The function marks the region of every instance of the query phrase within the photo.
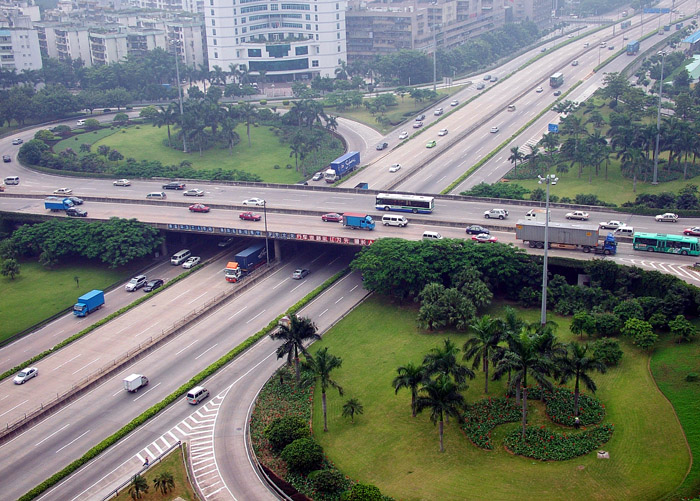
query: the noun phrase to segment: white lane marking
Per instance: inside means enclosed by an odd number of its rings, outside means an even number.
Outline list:
[[[202,356],[211,350],[215,348],[218,344],[217,342],[216,344],[212,346],[206,350],[196,357],[195,356],[195,360],[199,359]]]
[[[235,313],[226,320],[230,320],[232,319],[236,316],[242,312],[246,309],[247,309],[247,306],[244,306],[241,308]]]
[[[78,440],[91,431],[92,430],[88,430],[76,438],[72,441],[62,447],[55,452],[56,454],[60,452],[67,447],[71,445]]]
[[[205,295],[208,294],[208,291],[206,291],[195,298],[188,302],[188,304],[190,304],[198,300]]]
[[[64,332],[66,330],[61,330],[57,332],[52,335],[52,337],[54,337]]]
[[[0,414],[0,418],[1,417],[27,402],[29,400],[24,400],[24,401],[9,409],[5,412],[2,414]]]
[[[357,285],[355,285],[349,292],[351,293],[352,292],[359,286]]]
[[[324,315],[324,314],[330,310],[326,309],[317,316],[320,317]]]
[[[55,435],[63,430],[69,426],[70,426],[70,423],[67,424],[58,430],[51,434],[46,437],[39,442],[35,444],[35,447],[38,446]]]
[[[94,363],[101,358],[99,357],[95,359],[82,367],[73,372],[72,374],[75,374],[80,371],[84,369],[90,365]]]
[[[185,347],[183,348],[175,354],[176,356],[178,355],[189,348],[199,340],[197,339]]]
[[[267,310],[262,310],[259,314],[253,317],[246,322],[246,324],[247,324],[254,320],[265,312]]]
[[[52,372],[57,370],[63,366],[80,357],[83,354],[79,354],[59,365],[53,369],[52,368]]]
[[[344,300],[344,296],[342,296],[337,300],[336,299],[335,304],[338,304],[343,298]]]
[[[297,286],[293,288],[290,292],[294,292],[297,289],[303,285],[303,282],[301,283]]]
[[[284,280],[280,282],[272,288],[273,290],[277,288],[286,282],[289,278],[288,278],[284,279]]]
[[[445,178],[446,180],[446,176],[444,176],[438,180],[437,179],[437,183],[439,183],[443,181]]]
[[[323,253],[321,254],[311,261],[311,263],[315,263],[316,261],[325,255],[325,253]]]
[[[151,391],[157,388],[161,383],[159,381],[159,383],[152,387],[148,390],[143,393],[139,396],[134,399],[134,401],[136,401],[147,394]]]
[[[173,302],[182,296],[190,292],[187,290],[177,296],[170,301]]]

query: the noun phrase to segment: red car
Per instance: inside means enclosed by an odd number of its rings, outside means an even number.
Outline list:
[[[700,227],[693,227],[691,228],[687,228],[683,230],[683,234],[687,236],[700,236]]]
[[[478,243],[496,243],[498,240],[496,236],[492,236],[488,234],[482,233],[483,234],[474,235],[472,236],[472,240],[477,242]]]
[[[239,215],[239,218],[243,220],[256,221],[260,221],[261,219],[261,215],[259,214],[248,211],[249,212],[244,212]]]
[[[205,213],[210,211],[210,207],[202,204],[194,204],[189,206],[189,210],[192,212],[203,212]]]
[[[341,222],[342,220],[342,215],[337,213],[329,213],[321,216],[322,220],[322,221],[329,222]]]

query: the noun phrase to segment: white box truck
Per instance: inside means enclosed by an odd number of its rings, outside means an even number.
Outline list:
[[[148,385],[149,382],[147,377],[140,374],[131,374],[123,380],[124,389],[130,392],[135,392],[140,388],[144,386]]]

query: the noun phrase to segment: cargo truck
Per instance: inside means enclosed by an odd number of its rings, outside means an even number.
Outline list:
[[[252,245],[239,253],[234,257],[234,261],[228,262],[225,272],[225,278],[227,282],[235,283],[254,270],[267,263],[267,252],[265,242],[261,242]],[[274,245],[269,243],[270,260],[274,259]]]
[[[147,377],[143,375],[139,374],[132,374],[123,379],[123,383],[124,389],[130,392],[136,392],[140,388],[148,385],[149,381]]]
[[[105,304],[104,293],[102,290],[93,290],[79,297],[77,302],[73,308],[73,315],[80,317],[84,317],[96,310],[100,308]]]
[[[610,232],[603,241],[599,242],[598,225],[582,224],[560,223],[555,222],[548,225],[548,238],[549,248],[561,248],[580,249],[587,253],[593,252],[597,254],[612,255],[616,254],[617,243]],[[520,220],[516,224],[516,238],[528,243],[530,248],[544,248],[545,234],[545,222]]]
[[[342,222],[343,226],[352,228],[353,229],[362,229],[373,230],[375,227],[375,223],[372,218],[372,217],[366,214],[354,213],[349,213],[345,212],[342,217]]]
[[[357,167],[359,166],[360,160],[360,153],[356,151],[351,151],[331,162],[328,169],[324,172],[324,178],[327,183],[332,183],[337,181],[347,174],[353,171]]]
[[[45,209],[49,209],[54,212],[59,211],[63,211],[73,207],[74,203],[68,198],[50,197],[45,198]]]
[[[639,52],[640,46],[640,42],[636,40],[632,41],[627,44],[627,55],[635,55]]]

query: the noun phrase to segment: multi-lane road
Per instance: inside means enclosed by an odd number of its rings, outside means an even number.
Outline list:
[[[57,413],[1,447],[0,477],[17,479],[3,491],[8,498],[18,496],[73,459],[146,408],[154,404],[197,372],[257,330],[348,262],[350,256],[331,246],[297,247],[260,287],[251,289]],[[599,39],[611,40],[609,28],[551,53],[510,79],[503,78],[521,65],[524,59],[489,73],[502,79],[480,98],[387,155],[372,150],[381,137],[373,130],[340,121],[351,148],[363,151],[365,159],[378,159],[351,184],[364,180],[379,189],[396,179],[387,173],[390,163],[402,163],[406,174],[412,166],[425,165],[421,172],[407,178],[399,187],[409,191],[438,191],[527,121],[528,117],[554,99],[545,77],[566,66],[567,86],[579,79],[590,81],[572,99],[600,84],[589,70],[597,63]],[[195,479],[210,499],[269,499],[269,494],[256,478],[246,456],[243,438],[249,407],[259,387],[278,364],[270,340],[263,341],[206,383],[214,397],[193,417],[193,409],[181,401],[46,495],[45,499],[95,498],[137,470],[144,456],[152,456],[176,440],[198,437],[203,441],[190,443],[206,476]],[[136,180],[131,187],[119,188],[104,180],[64,178],[32,172],[14,163],[0,166],[1,175],[20,174],[23,184],[10,188],[0,200],[0,210],[44,214],[42,200],[21,195],[43,196],[60,186],[72,186],[76,195],[89,199],[85,206],[92,217],[136,217],[147,222],[208,225],[214,227],[263,229],[261,225],[236,219],[242,200],[253,196],[268,200],[268,230],[363,237],[334,223],[322,223],[317,212],[358,210],[374,212],[373,195],[331,190],[270,188],[194,183],[206,191],[204,202],[218,206],[209,214],[191,214],[182,205],[144,204],[145,193],[159,189],[161,183]],[[90,335],[93,345],[102,346],[105,339],[131,344],[178,321],[173,312],[188,312],[207,301],[210,290],[232,285],[223,283],[220,271],[228,256],[222,256],[217,262],[195,274],[180,289],[177,285]],[[41,376],[22,388],[0,382],[0,420],[20,411],[22,407],[64,387],[109,358],[87,342],[79,343],[41,362]],[[485,222],[481,215],[492,204],[438,198],[434,215],[414,215],[408,228],[379,227],[368,237],[395,236],[418,239],[425,229],[437,229],[446,236],[464,237],[464,225]],[[360,278],[351,274],[305,310],[323,330],[363,297]],[[621,244],[615,260],[676,274],[695,284],[700,278],[687,267],[689,260],[678,256],[654,256],[655,262],[631,251],[628,244]],[[594,222],[619,218],[643,231],[682,230],[682,226],[654,222],[653,218],[602,212],[593,214]],[[148,389],[134,396],[122,391],[120,381],[126,373],[147,372],[152,382]],[[299,284],[288,279],[294,266],[310,267],[314,272]],[[486,180],[494,180],[505,163],[501,157],[483,170]],[[437,150],[425,150],[425,143],[445,126],[450,134],[438,138]],[[133,297],[117,289],[108,298],[110,306]],[[74,318],[56,320],[53,326],[70,334]],[[0,365],[13,365],[11,350],[0,350]],[[168,202],[192,202],[177,192],[168,192]],[[476,91],[472,84],[456,97],[464,102]],[[528,207],[511,207],[511,225]],[[48,329],[25,342],[48,342]],[[496,233],[502,242],[513,242],[512,232]],[[563,220],[564,209],[554,208],[552,220]],[[20,358],[40,347],[27,343]],[[450,143],[455,143],[431,163],[432,156]],[[554,255],[581,256],[573,251],[554,251]],[[574,72],[568,65],[574,57],[581,62]],[[516,112],[505,113],[506,105],[516,103]],[[7,138],[0,141],[0,148],[12,149]],[[20,463],[26,475],[12,475]],[[640,28],[634,23],[631,38],[637,37]],[[493,125],[499,125],[500,133],[487,132]],[[592,50],[583,51],[583,42],[588,40]],[[536,85],[546,88],[543,93],[533,92]],[[524,137],[537,137],[532,128]],[[34,131],[19,134],[27,140]],[[546,116],[534,128],[551,120]],[[689,219],[687,225],[700,223]]]

